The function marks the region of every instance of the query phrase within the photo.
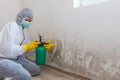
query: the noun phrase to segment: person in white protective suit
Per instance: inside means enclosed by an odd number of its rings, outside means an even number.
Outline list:
[[[15,21],[9,23],[4,26],[0,33],[0,80],[7,78],[12,78],[12,80],[31,80],[31,76],[38,75],[40,73],[40,69],[39,66],[38,66],[34,63],[26,59],[24,55],[23,54],[28,51],[32,50],[36,48],[40,42],[32,41],[31,43],[28,37],[25,33],[26,28],[28,27],[33,18],[33,14],[31,9],[27,8],[25,8],[21,10],[18,14]]]

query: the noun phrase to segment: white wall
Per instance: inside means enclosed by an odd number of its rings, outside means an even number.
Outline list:
[[[11,21],[15,20],[17,13],[22,9],[23,5],[23,0],[1,0],[0,3],[0,29],[7,23]]]
[[[30,28],[31,38],[33,39],[37,38],[36,35],[39,32],[47,37],[54,37],[61,45],[62,43],[61,49],[57,48],[59,55],[55,56],[51,63],[55,63],[51,65],[55,66],[58,65],[57,67],[66,70],[82,75],[95,80],[120,80],[120,71],[119,73],[120,67],[120,8],[119,10],[120,4],[119,6],[120,1],[119,0],[115,0],[108,2],[103,3],[75,9],[74,7],[73,9],[73,0],[36,0],[34,1],[28,0],[25,1],[25,6],[32,8],[34,12],[34,20],[31,27]],[[59,47],[60,45],[56,46]]]

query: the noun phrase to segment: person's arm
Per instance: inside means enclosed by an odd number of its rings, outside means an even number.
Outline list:
[[[19,29],[15,27],[19,27],[14,24],[9,24],[5,26],[6,27],[5,31],[5,35],[3,36],[4,38],[4,42],[5,42],[3,46],[4,48],[3,47],[4,51],[4,54],[9,56],[12,57],[16,57],[23,54],[25,51],[23,48],[23,47],[16,43],[16,37],[20,35],[17,35],[17,33]]]

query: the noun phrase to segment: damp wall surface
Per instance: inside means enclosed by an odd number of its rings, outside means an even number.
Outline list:
[[[119,6],[120,1],[118,0],[114,0],[107,2],[101,3],[79,8],[73,8],[73,0],[37,0],[33,1],[29,0],[25,0],[24,3],[24,7],[30,7],[34,12],[34,18],[29,29],[30,36],[31,40],[38,39],[38,33],[44,36],[44,37],[52,40],[52,42],[57,44],[57,46],[47,54],[47,64],[51,65],[55,67],[81,75],[94,80],[120,80],[120,8],[119,10],[120,4]]]

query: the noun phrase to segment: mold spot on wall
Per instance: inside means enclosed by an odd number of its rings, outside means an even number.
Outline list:
[[[57,45],[51,49],[51,50],[47,52],[47,62],[50,63],[48,62],[53,62],[57,64],[61,65],[61,53],[63,48],[62,43],[62,41],[60,40],[55,40],[55,39],[51,41]]]

